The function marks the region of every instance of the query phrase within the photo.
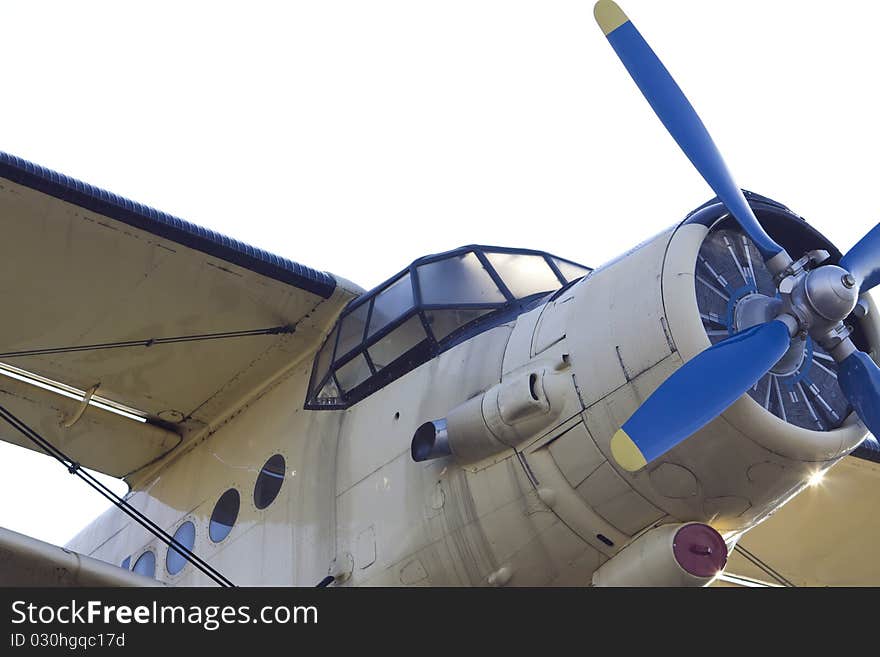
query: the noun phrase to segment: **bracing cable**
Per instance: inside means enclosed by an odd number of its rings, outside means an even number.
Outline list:
[[[734,546],[734,550],[739,552],[749,561],[754,565],[784,586],[789,587],[795,587],[796,585],[750,551],[739,543]]]
[[[0,404],[0,417],[35,444],[42,450],[64,465],[70,473],[79,477],[157,538],[187,558],[196,567],[220,586],[234,587],[232,582],[193,552],[163,530],[145,515],[116,494],[67,455],[20,420]]]
[[[265,328],[168,337],[92,344],[31,349],[0,353],[0,358],[7,358],[77,352],[142,346],[149,347],[156,345],[244,337],[293,333],[295,329],[290,325]]]

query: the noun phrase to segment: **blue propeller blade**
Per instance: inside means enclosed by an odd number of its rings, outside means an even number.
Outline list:
[[[611,440],[612,456],[626,470],[635,471],[668,451],[697,431],[724,411],[751,387],[785,354],[790,344],[789,328],[779,319],[746,330],[712,346],[687,362],[661,384],[624,424]]]
[[[618,6],[609,0],[600,0],[595,6],[593,14],[614,50],[645,97],[668,131],[719,198],[753,241],[766,262],[784,250],[761,227],[741,190],[735,182],[711,137],[690,103],[665,67],[635,27]]]
[[[876,436],[880,436],[880,369],[868,355],[861,351],[856,351],[838,364],[838,381],[844,393],[869,431]]]
[[[853,275],[856,279],[861,292],[866,292],[880,283],[880,223],[870,231],[844,255],[839,264]]]

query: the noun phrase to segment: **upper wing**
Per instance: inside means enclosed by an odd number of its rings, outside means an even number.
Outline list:
[[[0,404],[84,466],[121,477],[163,456],[187,437],[240,404],[244,397],[314,351],[337,314],[360,290],[346,282],[68,178],[6,154],[0,156]],[[92,401],[140,414],[148,421],[138,422],[83,401],[82,391],[93,391]],[[30,441],[0,422],[0,439],[31,447]],[[223,335],[245,331],[256,334],[233,337]],[[280,326],[286,332],[263,332]],[[139,345],[115,346],[130,341]]]

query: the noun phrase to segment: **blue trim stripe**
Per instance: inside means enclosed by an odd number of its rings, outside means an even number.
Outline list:
[[[0,177],[169,240],[325,298],[331,296],[336,286],[335,279],[327,273],[318,271],[143,205],[0,151]]]

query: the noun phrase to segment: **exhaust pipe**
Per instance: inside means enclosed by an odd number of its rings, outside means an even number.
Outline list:
[[[471,464],[513,447],[545,430],[558,418],[567,399],[566,393],[571,387],[571,378],[545,367],[524,372],[491,387],[481,394],[450,410],[445,418],[425,422],[414,433],[411,445],[413,461],[420,462],[452,455],[460,464]]]
[[[411,454],[414,461],[421,462],[452,455],[447,434],[447,423],[444,418],[423,423],[415,432],[411,446]]]

